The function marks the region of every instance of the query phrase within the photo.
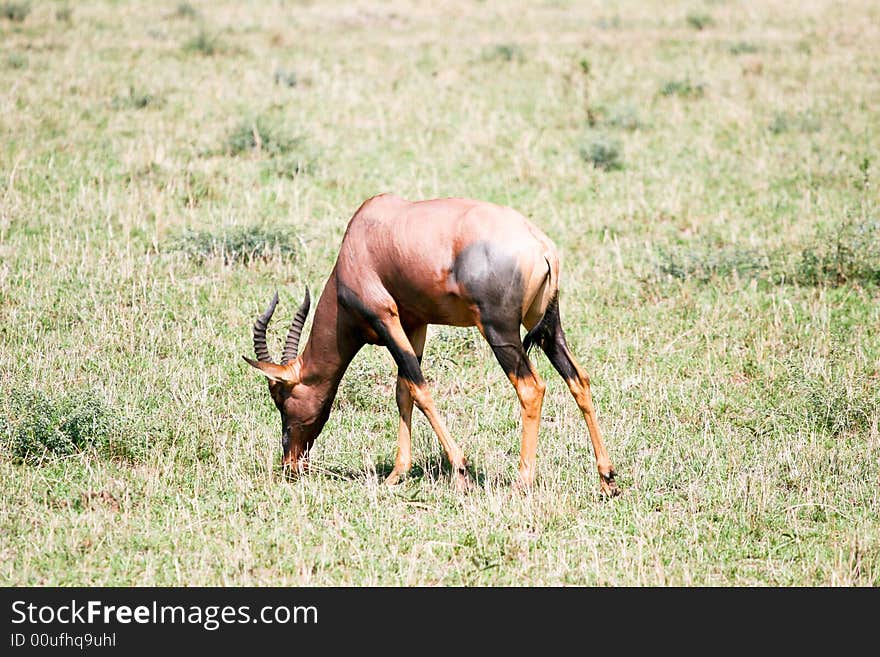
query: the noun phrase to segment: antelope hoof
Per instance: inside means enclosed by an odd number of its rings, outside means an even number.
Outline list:
[[[616,474],[612,468],[607,474],[600,473],[600,485],[602,494],[609,498],[619,496],[621,492],[615,480]]]
[[[294,481],[298,479],[302,476],[308,474],[309,470],[309,463],[308,459],[301,459],[297,460],[282,460],[281,467],[284,476],[290,481]]]
[[[528,493],[532,491],[534,484],[534,478],[520,473],[516,479],[513,482],[511,486],[514,492]]]
[[[391,487],[401,484],[404,473],[395,469],[388,476],[385,480],[384,483],[385,486]]]
[[[474,484],[470,477],[465,464],[455,468],[454,481],[457,492],[468,492],[474,488]]]

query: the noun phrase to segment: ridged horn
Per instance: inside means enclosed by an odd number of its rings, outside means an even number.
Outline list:
[[[273,298],[265,312],[256,319],[253,328],[253,338],[254,350],[258,361],[263,362],[271,363],[272,361],[267,345],[266,338],[266,332],[268,324],[273,314],[279,300],[277,289]]]
[[[297,311],[288,333],[286,340],[281,362],[282,365],[286,364],[296,358],[300,339],[303,327],[308,315],[310,307],[310,293],[308,287],[306,287],[305,297],[303,302]]]

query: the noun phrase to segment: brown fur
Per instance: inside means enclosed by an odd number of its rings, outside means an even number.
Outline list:
[[[448,432],[435,407],[419,366],[427,324],[477,326],[492,347],[521,399],[523,426],[520,483],[529,485],[534,481],[536,443],[544,385],[523,351],[518,327],[535,328],[558,293],[560,263],[554,244],[526,218],[510,208],[472,200],[456,198],[411,202],[387,193],[366,200],[350,220],[335,264],[317,306],[311,332],[305,351],[285,366],[247,360],[269,377],[271,394],[282,415],[285,444],[284,464],[305,468],[309,450],[324,424],[342,376],[355,354],[366,343],[381,343],[388,347],[400,367],[396,396],[401,419],[398,435],[398,456],[388,484],[396,483],[411,466],[410,429],[413,403],[426,415],[447,454],[459,487],[470,485],[463,453]],[[603,490],[616,493],[613,469],[604,448],[589,394],[589,380],[568,383],[586,417],[597,458]],[[476,248],[464,262],[460,257],[470,248]],[[576,364],[560,370],[582,372]]]

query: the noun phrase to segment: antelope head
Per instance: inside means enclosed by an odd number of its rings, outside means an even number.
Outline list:
[[[303,327],[310,309],[310,295],[307,287],[304,300],[298,309],[288,332],[280,364],[273,363],[266,341],[266,329],[279,300],[277,291],[265,312],[256,319],[253,328],[253,343],[256,360],[247,357],[243,358],[267,377],[271,396],[281,415],[282,425],[282,445],[284,454],[282,464],[301,468],[306,465],[308,452],[323,424],[319,419],[314,390],[303,383],[302,356],[298,355],[298,348]]]

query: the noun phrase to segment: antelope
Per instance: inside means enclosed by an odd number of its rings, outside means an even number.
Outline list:
[[[421,369],[428,325],[477,326],[517,393],[521,408],[522,432],[517,487],[530,487],[535,480],[537,438],[545,385],[527,354],[532,346],[540,347],[566,383],[586,421],[604,494],[617,495],[615,472],[604,445],[590,391],[590,379],[571,353],[561,325],[558,298],[560,263],[554,243],[524,216],[510,208],[473,200],[452,198],[412,202],[388,193],[367,199],[353,215],[344,234],[337,259],[318,302],[309,339],[301,354],[297,350],[310,305],[309,288],[288,332],[280,364],[273,363],[266,342],[266,328],[278,302],[278,292],[253,327],[253,344],[257,359],[243,358],[268,378],[270,394],[282,417],[282,466],[307,471],[310,450],[328,418],[339,384],[351,360],[366,343],[386,346],[397,366],[396,399],[399,418],[396,462],[384,483],[397,485],[411,468],[411,425],[413,404],[425,415],[446,453],[457,489],[471,486],[466,458],[439,415]],[[521,340],[520,324],[528,331]]]

